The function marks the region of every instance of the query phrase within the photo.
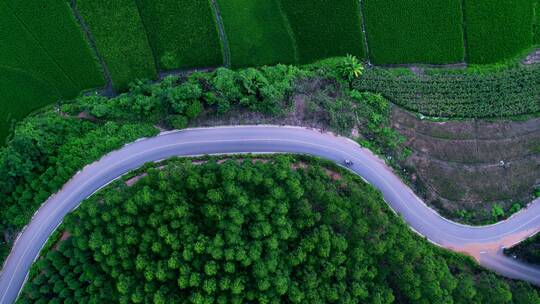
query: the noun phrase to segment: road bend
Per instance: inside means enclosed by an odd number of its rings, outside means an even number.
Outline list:
[[[163,133],[155,137],[138,140],[104,156],[99,160],[85,167],[42,205],[30,222],[18,236],[0,274],[0,303],[11,303],[15,301],[27,277],[30,268],[49,237],[67,214],[77,207],[83,200],[118,177],[147,163],[175,156],[194,156],[210,154],[267,153],[294,153],[316,156],[341,164],[348,158],[354,163],[349,169],[381,191],[387,203],[413,230],[439,246],[474,257],[481,265],[502,275],[540,285],[540,268],[517,261],[502,254],[502,248],[509,247],[531,236],[540,231],[540,203],[538,199],[523,210],[506,220],[493,225],[479,227],[463,225],[447,220],[426,205],[384,162],[371,152],[348,139],[306,128],[274,126],[239,126],[193,129]]]

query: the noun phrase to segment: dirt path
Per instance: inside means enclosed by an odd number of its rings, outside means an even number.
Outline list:
[[[230,67],[231,65],[231,56],[230,49],[227,37],[225,32],[221,14],[219,7],[217,3],[217,0],[212,0],[211,3],[212,8],[215,16],[219,34],[222,45],[223,51],[223,63],[226,67]]]
[[[103,69],[103,72],[106,83],[106,85],[103,90],[102,95],[109,97],[113,97],[115,94],[113,87],[112,79],[107,65],[103,57],[100,53],[96,45],[96,43],[87,25],[79,12],[77,8],[76,0],[71,0],[69,3],[71,7],[72,11],[74,15],[85,35],[88,41],[91,48],[95,54],[99,62]]]
[[[359,2],[359,11],[361,19],[361,29],[363,33],[364,38],[363,41],[367,65],[369,66],[371,65],[370,58],[369,46],[368,41],[368,37],[366,29],[366,25],[364,15],[364,5],[362,0],[358,0]]]

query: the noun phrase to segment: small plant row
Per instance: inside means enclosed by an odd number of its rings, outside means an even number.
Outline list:
[[[388,70],[377,68],[367,69],[361,79],[355,81],[354,87],[360,90],[379,92],[395,103],[408,109],[428,116],[439,117],[472,118],[509,117],[540,112],[540,66],[530,66],[528,67],[516,67],[490,73],[467,73],[440,72],[435,74],[419,76],[411,73],[399,75]]]

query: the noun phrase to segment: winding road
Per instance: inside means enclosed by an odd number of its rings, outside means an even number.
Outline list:
[[[536,200],[527,208],[507,220],[494,225],[479,227],[466,226],[446,220],[428,207],[378,157],[368,150],[345,138],[305,128],[269,126],[244,126],[194,129],[164,133],[156,137],[139,140],[111,153],[80,171],[57,193],[49,198],[36,213],[31,221],[19,235],[0,275],[0,303],[11,303],[15,301],[26,279],[29,269],[49,237],[67,214],[93,193],[124,174],[149,162],[156,161],[174,156],[190,156],[211,154],[258,153],[270,152],[299,153],[317,156],[341,164],[347,158],[355,163],[349,168],[382,192],[387,203],[415,231],[437,245],[473,256],[480,264],[507,277],[525,280],[540,286],[540,268],[522,263],[502,255],[502,248],[510,246],[540,231],[540,201]]]

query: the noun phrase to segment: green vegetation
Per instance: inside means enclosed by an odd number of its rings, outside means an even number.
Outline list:
[[[18,19],[31,33],[37,43],[43,47],[47,53],[67,76],[74,82],[78,90],[100,87],[104,84],[102,72],[98,67],[97,59],[93,55],[77,22],[73,17],[71,9],[67,3],[62,1],[32,0],[12,0],[7,2]],[[69,95],[65,97],[73,97]]]
[[[59,97],[55,92],[57,91],[47,83],[34,78],[29,74],[24,72],[0,67],[0,92],[2,92],[2,99],[1,103],[3,110],[0,114],[0,138],[2,140],[8,136],[12,122],[23,118],[32,111],[56,101]]]
[[[359,2],[355,0],[342,0],[338,1],[318,0],[280,0],[282,9],[289,21],[293,32],[297,47],[298,53],[298,58],[300,63],[311,63],[321,59],[337,56],[344,56],[347,54],[355,55],[359,58],[365,58],[365,54],[362,34]]]
[[[537,0],[514,0],[510,1],[476,0],[465,0],[465,15],[468,62],[482,64],[489,63],[493,63],[513,57],[521,51],[531,46],[533,42],[533,29],[534,19],[533,2]]]
[[[8,6],[5,0],[0,3],[0,37],[2,37],[2,42],[0,45],[0,66],[7,68],[20,70],[26,72],[39,81],[48,82],[55,90],[59,95],[70,98],[77,94],[79,90],[76,85],[61,69],[58,65],[47,53],[34,37],[32,33],[28,31],[24,24],[17,18],[12,9]],[[14,87],[10,90],[20,91],[19,87]]]
[[[120,0],[116,1],[100,0],[76,0],[78,9],[91,32],[99,51],[104,58],[112,78],[115,89],[125,90],[130,82],[136,79],[154,78],[157,74],[151,49],[136,5],[134,0]]]
[[[389,126],[389,103],[379,95],[349,91],[344,79],[342,84],[328,73],[337,70],[326,65],[324,69],[313,67],[302,69],[290,66],[278,65],[273,67],[251,68],[236,71],[220,68],[213,72],[193,73],[187,77],[169,76],[159,83],[139,82],[132,84],[129,92],[110,99],[97,95],[83,96],[74,100],[60,101],[58,110],[50,108],[20,122],[6,146],[0,149],[0,176],[4,177],[0,182],[0,219],[3,229],[9,239],[26,224],[39,205],[62,185],[79,169],[104,154],[140,137],[150,136],[158,132],[152,126],[181,129],[204,117],[215,118],[228,113],[247,112],[257,113],[270,117],[280,117],[294,110],[292,92],[298,90],[296,82],[323,81],[330,84],[312,97],[306,109],[306,120],[325,124],[338,133],[347,135],[357,126],[361,132],[361,143],[381,154],[392,155],[402,140]],[[11,245],[8,241],[0,250],[6,252]]]
[[[535,18],[533,22],[533,27],[534,41],[536,44],[540,44],[540,0],[535,1],[537,2],[533,2],[533,9],[535,16]]]
[[[157,62],[160,68],[167,70],[180,68],[216,66],[222,64],[222,53],[216,23],[208,0],[136,0]]]
[[[365,69],[362,78],[355,82],[354,87],[358,89],[381,93],[395,103],[405,108],[428,116],[460,118],[472,118],[509,117],[540,112],[540,105],[538,101],[540,97],[540,65],[534,65],[525,67],[517,66],[489,72],[479,72],[452,70],[445,71],[428,69],[424,70],[426,75],[416,75],[408,71],[404,73],[396,73],[391,70],[380,68]]]
[[[344,79],[346,79],[349,83],[350,88],[354,80],[359,78],[362,75],[364,68],[362,64],[357,58],[349,54],[343,60],[341,64],[337,67],[338,71]]]
[[[491,210],[492,218],[495,220],[497,220],[505,215],[504,209],[499,205],[498,204],[494,204],[492,207],[492,212]]]
[[[418,63],[425,63],[442,64],[460,62],[464,61],[464,51],[461,1],[445,0],[435,0],[429,1],[415,0],[386,1],[382,0],[367,0],[363,2],[365,23],[369,46],[370,58],[375,64]]]
[[[536,235],[508,249],[505,249],[504,253],[509,256],[515,257],[525,261],[529,263],[540,265],[540,234],[536,234]]]
[[[0,184],[1,218],[3,229],[6,233],[15,232],[27,223],[35,211],[51,194],[55,192],[79,170],[85,165],[98,159],[104,154],[138,138],[155,135],[158,131],[150,125],[140,123],[136,124],[108,122],[104,123],[95,123],[74,117],[63,117],[50,110],[26,119],[18,125],[7,146],[0,150]]]
[[[104,81],[101,69],[108,70],[116,91],[125,91],[130,83],[138,79],[156,79],[158,69],[165,70],[219,66],[222,62],[222,50],[215,17],[209,1],[203,0],[132,0],[104,1],[76,0],[72,1],[15,0],[0,2],[0,34],[2,38],[0,68],[18,71],[30,77],[24,82],[16,75],[18,84],[9,86],[8,90],[27,93],[12,94],[9,101],[3,97],[0,105],[7,109],[0,117],[0,137],[8,133],[10,121],[58,98],[71,99],[83,90],[102,86]],[[390,4],[377,0],[365,0],[364,11],[372,60],[376,63],[443,63],[463,61],[462,19],[466,20],[468,61],[472,63],[501,62],[540,43],[540,0],[513,0],[509,2],[465,1],[467,15],[462,18],[459,1],[440,0],[432,1],[406,0]],[[355,0],[328,1],[324,0],[230,0],[218,0],[232,54],[232,66],[237,67],[282,63],[311,63],[321,59],[350,54],[365,60],[360,2]],[[412,110],[417,108],[425,114],[439,114],[450,117],[496,117],[538,112],[538,105],[530,100],[538,86],[518,88],[513,80],[508,91],[504,85],[495,84],[495,94],[474,88],[475,93],[470,93],[468,87],[474,84],[468,77],[464,95],[459,93],[460,87],[451,85],[455,93],[443,93],[438,102],[407,100],[412,96],[421,96],[409,88],[417,85],[417,80],[405,85],[405,101],[395,101]],[[97,52],[102,56],[107,67],[100,67],[83,30],[87,30],[95,42]],[[500,77],[525,78],[527,86],[531,79],[529,72],[520,70]],[[51,91],[31,102],[25,95],[43,90],[48,85]],[[70,5],[81,15],[86,26],[77,23]],[[392,84],[384,92],[389,97],[388,91],[397,91]],[[435,93],[427,91],[426,96],[433,98]],[[421,91],[429,90],[423,81]],[[443,88],[429,84],[438,90]]]
[[[169,77],[157,84],[142,82],[132,85],[130,92],[110,99],[96,95],[80,97],[75,100],[61,102],[60,111],[49,109],[38,114],[27,118],[18,124],[12,136],[5,147],[0,148],[0,197],[0,219],[4,232],[12,236],[27,223],[37,208],[83,166],[97,159],[106,153],[138,138],[155,135],[157,131],[152,125],[159,124],[166,127],[183,128],[192,120],[201,114],[204,106],[207,112],[223,114],[235,106],[270,114],[280,114],[280,105],[292,88],[293,80],[304,72],[293,67],[285,66],[278,66],[259,70],[249,69],[236,72],[222,68],[212,73],[193,74],[189,80],[181,81],[179,77]],[[11,244],[0,244],[0,251],[5,253]],[[28,98],[35,97],[29,92]]]
[[[286,63],[296,63],[295,44],[288,30],[288,24],[279,7],[278,0],[218,0],[219,7],[223,20],[225,30],[230,47],[232,66],[238,67],[269,64]]]
[[[0,1],[0,35],[2,42],[0,46],[0,105],[2,109],[0,116],[0,146],[8,133],[12,120],[17,120],[22,118],[30,112],[61,98],[71,98],[77,95],[81,89],[100,86],[103,81],[99,70],[87,44],[72,17],[70,8],[65,2],[33,0],[25,1]]]
[[[265,161],[229,160],[221,164],[211,161],[196,165],[184,160],[169,161],[165,167],[147,170],[148,174],[129,188],[121,181],[85,201],[79,209],[67,217],[63,226],[68,238],[49,250],[36,264],[18,303],[44,303],[49,301],[77,303],[171,303],[409,303],[539,303],[538,293],[528,284],[507,282],[474,266],[470,259],[438,249],[410,231],[405,224],[388,209],[380,194],[357,177],[335,167],[329,169],[315,160],[280,156]]]

